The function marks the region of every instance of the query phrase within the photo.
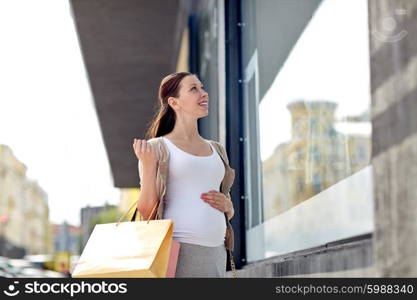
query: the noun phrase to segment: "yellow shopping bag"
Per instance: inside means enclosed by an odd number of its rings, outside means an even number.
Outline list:
[[[143,277],[166,277],[171,248],[173,229],[173,222],[170,218],[161,220],[154,220],[130,222],[122,222],[96,225],[76,265],[72,274],[72,278],[95,278],[134,277],[138,278]]]

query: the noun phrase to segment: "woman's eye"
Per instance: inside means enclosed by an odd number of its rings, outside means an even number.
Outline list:
[[[197,90],[197,88],[196,87],[192,87],[192,89],[190,90],[195,90],[193,89]],[[204,89],[204,87],[202,87],[200,88]]]

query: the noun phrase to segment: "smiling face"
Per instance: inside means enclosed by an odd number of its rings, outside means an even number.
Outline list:
[[[196,118],[204,117],[208,115],[208,101],[209,99],[208,94],[203,88],[203,86],[199,79],[194,75],[190,75],[183,78],[180,84],[179,94],[178,98],[172,97],[168,98],[168,103],[180,117],[182,115],[192,116]]]

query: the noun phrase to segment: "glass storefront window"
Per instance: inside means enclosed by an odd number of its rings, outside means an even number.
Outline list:
[[[208,92],[210,101],[209,110],[210,117],[199,119],[199,123],[200,133],[204,136],[213,139],[219,139],[219,124],[223,122],[219,116],[222,106],[222,91],[219,85],[219,73],[224,72],[222,62],[219,53],[219,41],[223,42],[220,32],[223,28],[219,27],[219,12],[222,4],[215,0],[204,0],[198,2],[197,21],[198,34],[197,47],[197,67],[199,76],[204,85],[206,91]]]
[[[244,0],[242,10],[244,26],[242,30],[242,63],[244,72],[245,164],[247,252],[249,262],[316,246],[329,242],[373,231],[372,184],[370,160],[371,154],[371,139],[367,0],[342,1],[334,0],[284,0],[266,1]]]

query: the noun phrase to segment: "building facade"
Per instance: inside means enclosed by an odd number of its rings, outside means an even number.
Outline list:
[[[81,254],[81,227],[76,226],[68,224],[66,221],[61,224],[54,224],[53,228],[54,238],[54,245],[55,253],[62,252],[67,252],[71,255],[76,255],[76,256]]]
[[[238,228],[239,247],[237,251],[241,277],[329,276],[415,276],[417,263],[413,239],[417,225],[410,211],[416,211],[411,199],[416,191],[406,178],[413,178],[413,165],[399,163],[400,151],[406,155],[408,163],[414,159],[413,124],[410,112],[417,107],[414,96],[415,68],[413,61],[416,51],[410,52],[414,26],[415,3],[411,1],[261,1],[200,1],[200,7],[195,15],[198,39],[194,40],[199,57],[190,69],[201,77],[215,103],[210,112],[214,115],[201,122],[201,131],[209,137],[218,139],[227,145],[232,164],[238,174],[232,194],[238,213],[233,225]],[[401,200],[408,209],[403,209],[395,203]],[[355,25],[351,24],[350,15],[356,15]],[[225,52],[225,57],[219,56],[219,50]],[[405,226],[407,232],[399,232]]]
[[[0,247],[1,255],[12,257],[20,258],[25,255],[44,254],[52,254],[53,250],[53,243],[52,230],[49,218],[48,198],[46,192],[40,187],[38,183],[30,180],[26,176],[26,166],[15,157],[11,149],[5,145],[0,145],[0,214],[2,218],[0,233],[1,243]]]

